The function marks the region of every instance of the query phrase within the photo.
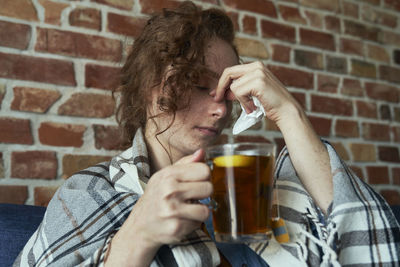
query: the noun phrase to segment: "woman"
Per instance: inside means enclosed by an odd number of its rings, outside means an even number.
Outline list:
[[[239,59],[233,44],[234,34],[232,23],[223,12],[213,9],[202,11],[187,1],[174,10],[166,10],[150,19],[135,43],[122,71],[121,100],[118,112],[119,120],[131,147],[108,163],[103,163],[73,175],[57,192],[50,203],[43,221],[15,262],[15,266],[76,265],[139,266],[211,266],[221,264],[260,266],[310,265],[314,266],[323,265],[387,263],[397,264],[400,247],[398,237],[399,227],[385,201],[370,188],[355,177],[337,156],[332,147],[317,137],[300,106],[278,80],[260,62],[238,65]],[[203,162],[205,147],[213,143],[229,120],[233,100],[238,100],[249,113],[255,108],[250,96],[257,97],[266,111],[267,117],[275,122],[281,131],[287,146],[278,159],[276,176],[280,190],[281,217],[285,218],[292,242],[281,245],[274,241],[247,246],[243,245],[215,244],[201,228],[201,224],[210,216],[208,207],[196,201],[209,197],[213,189],[209,180],[210,170]]]

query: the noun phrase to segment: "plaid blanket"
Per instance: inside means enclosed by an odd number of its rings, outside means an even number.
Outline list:
[[[278,157],[275,174],[280,206],[280,216],[285,220],[290,239],[289,243],[280,244],[274,238],[270,242],[249,244],[249,246],[271,266],[399,266],[400,244],[400,236],[399,225],[389,207],[382,197],[356,176],[340,159],[332,147],[325,142],[329,153],[334,185],[334,200],[329,209],[327,217],[322,213],[302,186],[291,163],[288,151],[284,148]],[[132,147],[106,163],[102,163],[79,172],[72,176],[58,190],[49,204],[44,219],[15,261],[14,266],[99,266],[103,265],[106,250],[112,238],[124,222],[138,199],[143,194],[145,186],[150,176],[150,171],[147,150],[141,130],[136,133]],[[179,244],[162,246],[150,266],[217,266],[220,261],[219,254],[214,242],[201,230],[197,230]]]

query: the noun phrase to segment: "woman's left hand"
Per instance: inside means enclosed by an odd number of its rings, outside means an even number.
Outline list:
[[[232,66],[225,69],[221,76],[217,88],[210,93],[215,99],[216,101],[220,101],[225,97],[229,100],[237,99],[242,105],[247,113],[251,113],[256,108],[251,98],[253,96],[257,98],[263,106],[266,112],[267,117],[278,124],[285,116],[287,114],[288,108],[296,107],[297,109],[301,109],[297,102],[284,86],[267,68],[263,63],[259,62],[245,64]]]

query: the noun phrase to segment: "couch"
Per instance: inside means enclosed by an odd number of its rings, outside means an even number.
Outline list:
[[[3,267],[11,266],[14,260],[22,249],[30,237],[37,228],[42,220],[44,214],[47,208],[43,207],[26,205],[4,204],[0,204],[0,266]],[[398,221],[400,222],[400,206],[391,206]]]

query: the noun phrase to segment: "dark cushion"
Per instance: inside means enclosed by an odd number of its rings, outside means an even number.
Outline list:
[[[0,266],[11,266],[17,256],[33,233],[37,228],[42,220],[46,209],[45,207],[24,205],[4,204],[0,204]]]

